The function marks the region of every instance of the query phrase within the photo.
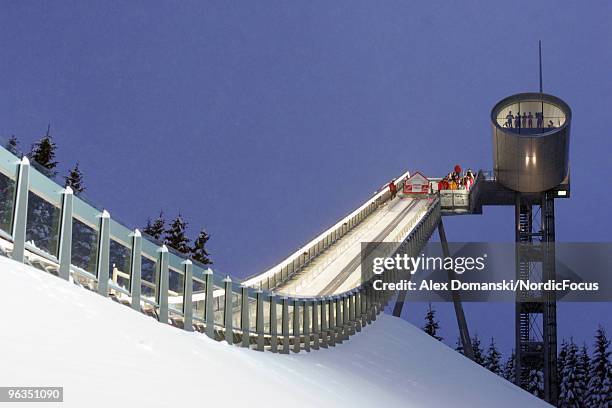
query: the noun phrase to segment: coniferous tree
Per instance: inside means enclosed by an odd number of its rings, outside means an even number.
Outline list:
[[[512,350],[511,354],[506,361],[504,365],[502,376],[507,380],[513,383],[515,383],[515,358],[516,358],[514,350]]]
[[[567,347],[567,353],[565,359],[563,373],[559,383],[560,387],[558,406],[565,408],[577,408],[581,406],[582,392],[584,389],[584,384],[582,380],[584,377],[583,373],[580,373],[578,362],[578,349],[574,342],[571,340]]]
[[[491,342],[487,351],[487,354],[485,358],[485,367],[489,369],[492,372],[498,375],[502,375],[502,370],[500,361],[501,359],[501,353],[497,349],[494,339],[495,338],[491,338]]]
[[[186,229],[188,224],[183,220],[181,215],[179,214],[171,223],[168,228],[165,232],[165,237],[164,241],[169,247],[173,248],[182,253],[186,254],[190,253],[190,249],[189,245],[190,239],[186,235]]]
[[[439,341],[443,340],[443,338],[437,334],[439,329],[439,323],[435,317],[435,309],[432,308],[431,303],[429,303],[428,310],[425,317],[425,325],[423,329],[427,334],[433,337]]]
[[[83,192],[86,188],[83,181],[83,175],[79,167],[78,161],[75,166],[69,173],[65,178],[65,182],[66,186],[70,186],[74,192],[74,193],[78,194]]]
[[[484,352],[481,346],[481,343],[479,338],[478,335],[474,335],[472,339],[472,345],[474,356],[474,362],[482,366],[485,366],[485,363]]]
[[[568,345],[565,339],[563,339],[560,348],[557,358],[557,379],[560,384],[565,366],[565,360],[567,357]],[[559,385],[558,390],[558,396],[560,395],[561,389]]]
[[[55,159],[56,151],[56,145],[50,133],[50,126],[49,124],[46,134],[37,142],[33,145],[30,154],[29,152],[29,157],[47,170],[50,175],[55,176],[57,173],[55,169],[58,163]]]
[[[529,373],[528,383],[527,384],[526,391],[537,397],[541,398],[543,397],[544,383],[544,379],[543,372],[538,369],[532,369]]]
[[[579,381],[581,385],[579,405],[582,407],[586,404],[587,388],[589,377],[588,379],[590,368],[590,358],[586,344],[583,343],[583,345],[577,355],[577,372],[579,377]]]
[[[610,361],[610,352],[608,349],[610,345],[610,340],[608,340],[604,329],[600,326],[596,332],[593,356],[590,362],[590,366],[589,379],[587,387],[586,405],[590,408],[609,408],[612,404],[612,365]]]
[[[210,238],[210,236],[203,228],[199,234],[190,250],[192,259],[204,265],[209,265],[213,263],[207,250],[206,245]]]
[[[18,144],[19,144],[18,140],[15,135],[12,135],[9,139],[6,146],[7,150],[8,150],[16,156],[20,156]]]
[[[464,350],[463,345],[461,341],[460,337],[457,337],[456,346],[455,345],[455,350],[461,354],[464,354]]]
[[[146,225],[142,231],[147,234],[156,240],[161,240],[163,235],[165,231],[165,224],[166,222],[164,218],[163,212],[161,209],[158,217],[153,221],[149,218]]]

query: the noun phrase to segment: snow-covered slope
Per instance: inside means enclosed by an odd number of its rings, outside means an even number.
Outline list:
[[[327,406],[366,407],[526,407],[547,405],[480,367],[403,321],[383,315],[373,324],[347,342],[332,349],[289,355],[262,353],[215,342],[200,334],[186,332],[157,322],[126,307],[45,273],[0,257],[0,309],[2,317],[0,335],[0,386],[64,386],[64,407],[148,407],[209,406],[215,403],[230,407],[243,403],[261,406],[323,407]]]

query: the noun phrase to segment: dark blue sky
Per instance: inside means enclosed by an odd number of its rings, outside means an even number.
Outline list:
[[[456,163],[477,169],[492,167],[489,111],[496,101],[515,92],[537,90],[537,40],[544,41],[544,90],[565,99],[573,109],[571,157],[572,199],[557,203],[557,239],[564,241],[610,241],[609,187],[612,140],[608,129],[612,99],[612,29],[609,23],[612,7],[609,1],[579,2],[401,2],[350,1],[272,2],[51,2],[4,1],[0,7],[0,136],[18,135],[27,149],[51,121],[64,171],[79,159],[88,187],[88,196],[130,226],[137,226],[162,208],[172,217],[180,210],[194,228],[204,224],[212,236],[210,247],[217,269],[241,277],[268,268],[358,204],[382,184],[406,168],[440,176]],[[447,220],[447,235],[454,241],[512,241],[512,209],[486,209],[484,215]],[[600,314],[609,310],[609,304],[572,312],[591,332]],[[479,324],[500,319],[480,307],[467,317]],[[512,333],[512,308],[507,309],[508,323],[503,333]],[[560,330],[580,328],[571,316]],[[478,330],[487,338],[490,328]]]

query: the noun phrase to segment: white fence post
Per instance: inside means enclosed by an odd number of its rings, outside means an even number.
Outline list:
[[[103,210],[98,216],[100,219],[100,226],[98,243],[98,247],[96,269],[96,275],[98,279],[98,293],[105,297],[108,296],[108,289],[110,254],[110,215],[107,210]]]
[[[23,263],[24,261],[26,230],[27,216],[29,185],[29,179],[30,163],[27,157],[24,156],[18,165],[18,173],[16,191],[15,195],[16,199],[13,214],[12,227],[13,249],[11,256],[14,260]]]
[[[58,253],[59,269],[58,273],[60,278],[67,280],[69,279],[71,259],[72,233],[73,192],[73,191],[68,185],[62,192],[62,199],[61,218],[59,238],[59,248]]]
[[[183,260],[182,264],[184,268],[184,281],[183,304],[184,326],[184,330],[189,331],[193,331],[193,306],[192,302],[193,286],[193,265],[191,260],[188,259],[184,261]]]
[[[130,293],[131,291],[131,307],[140,312],[141,288],[142,260],[142,237],[139,230],[135,229],[130,235],[132,239],[131,266]]]
[[[233,297],[232,282],[231,278],[228,276],[223,280],[225,288],[224,320],[225,332],[225,339],[228,344],[233,345]]]
[[[213,296],[214,286],[214,278],[212,270],[209,268],[204,271],[205,277],[205,288],[206,292],[205,299],[205,331],[207,336],[214,339],[214,300]]]
[[[159,253],[159,271],[157,284],[159,312],[159,321],[165,324],[168,324],[168,300],[169,278],[169,252],[165,244],[156,251]]]

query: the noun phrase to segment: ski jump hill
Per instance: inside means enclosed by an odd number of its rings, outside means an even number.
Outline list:
[[[273,268],[244,280],[224,277],[113,219],[108,210],[92,205],[54,181],[28,161],[0,147],[0,286],[3,290],[0,302],[4,315],[0,344],[1,356],[0,384],[19,386],[64,386],[64,406],[173,406],[197,402],[228,405],[289,403],[295,406],[393,406],[424,406],[507,407],[546,406],[543,402],[469,360],[404,321],[383,313],[393,294],[374,290],[370,280],[361,279],[360,254],[361,242],[395,242],[416,255],[427,242],[439,223],[442,212],[470,212],[470,198],[484,178],[480,171],[471,191],[444,197],[441,193],[394,198],[386,187]],[[406,171],[395,180],[397,190],[401,192],[409,175]],[[386,273],[379,277],[389,282],[396,277]]]

